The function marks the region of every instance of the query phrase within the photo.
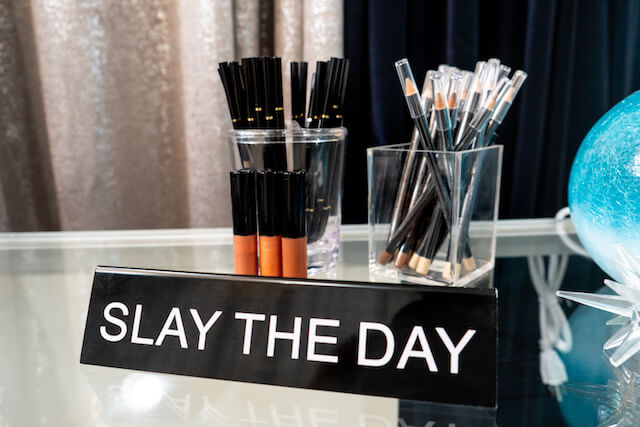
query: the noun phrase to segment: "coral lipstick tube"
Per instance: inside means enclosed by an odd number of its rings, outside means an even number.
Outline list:
[[[303,170],[292,172],[282,172],[283,188],[283,211],[282,254],[282,273],[283,277],[301,278],[307,278],[307,245],[305,215],[305,175]]]
[[[281,225],[282,221],[281,208],[281,178],[278,173],[269,170],[257,172],[257,200],[259,236],[260,262],[260,276],[282,277],[282,270]]]
[[[256,207],[256,187],[255,172],[250,170],[230,171],[230,182],[234,240],[233,246],[234,250],[234,270],[236,274],[247,275],[258,275],[257,240]]]

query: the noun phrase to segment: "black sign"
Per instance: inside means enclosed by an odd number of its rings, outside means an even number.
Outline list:
[[[407,285],[287,279],[98,267],[95,274],[80,363],[175,374],[304,388],[489,407],[496,407],[497,296],[493,289],[464,289]]]

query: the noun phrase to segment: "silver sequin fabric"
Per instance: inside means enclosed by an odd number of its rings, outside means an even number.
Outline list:
[[[230,125],[224,92],[217,75],[217,62],[262,54],[282,56],[285,76],[291,59],[312,61],[343,55],[342,1],[246,0],[207,0],[197,1],[147,0],[0,0],[0,213],[0,231],[75,230],[230,226],[228,175],[232,160],[227,135]],[[285,95],[288,103],[288,81],[284,81]]]

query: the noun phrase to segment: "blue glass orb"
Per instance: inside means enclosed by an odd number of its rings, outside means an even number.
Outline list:
[[[604,271],[618,281],[622,280],[612,261],[619,257],[615,249],[615,244],[621,244],[628,252],[636,257],[640,256],[640,91],[632,94],[613,107],[594,125],[583,141],[575,157],[570,174],[568,194],[571,217],[581,242],[594,260]]]

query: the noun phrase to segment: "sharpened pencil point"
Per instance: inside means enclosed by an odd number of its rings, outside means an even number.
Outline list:
[[[409,254],[405,252],[400,252],[396,258],[394,265],[396,268],[400,269],[402,268],[406,265],[409,258]]]
[[[455,281],[459,279],[461,274],[462,267],[461,264],[456,264],[454,271],[453,281]]]
[[[442,276],[444,280],[450,281],[451,279],[451,264],[450,262],[446,262],[444,265],[442,272]]]
[[[458,103],[458,101],[456,93],[451,93],[449,96],[448,105],[450,109],[453,109],[457,107]]]
[[[416,270],[420,257],[417,253],[414,252],[410,259],[408,263],[409,268]]]
[[[382,265],[386,265],[388,263],[393,259],[393,255],[387,252],[388,251],[383,251],[383,253],[379,256],[378,263]]]
[[[472,255],[470,258],[464,258],[462,261],[463,267],[464,265],[465,270],[470,271],[472,271],[476,269],[477,268],[476,264],[475,259]]]
[[[417,88],[409,77],[405,77],[405,88],[406,96],[417,94]]]
[[[444,109],[446,105],[443,97],[440,93],[436,93],[435,97],[434,108],[440,110]]]
[[[431,264],[431,260],[427,258],[423,257],[419,257],[419,261],[416,270],[416,272],[423,275],[427,273]]]

